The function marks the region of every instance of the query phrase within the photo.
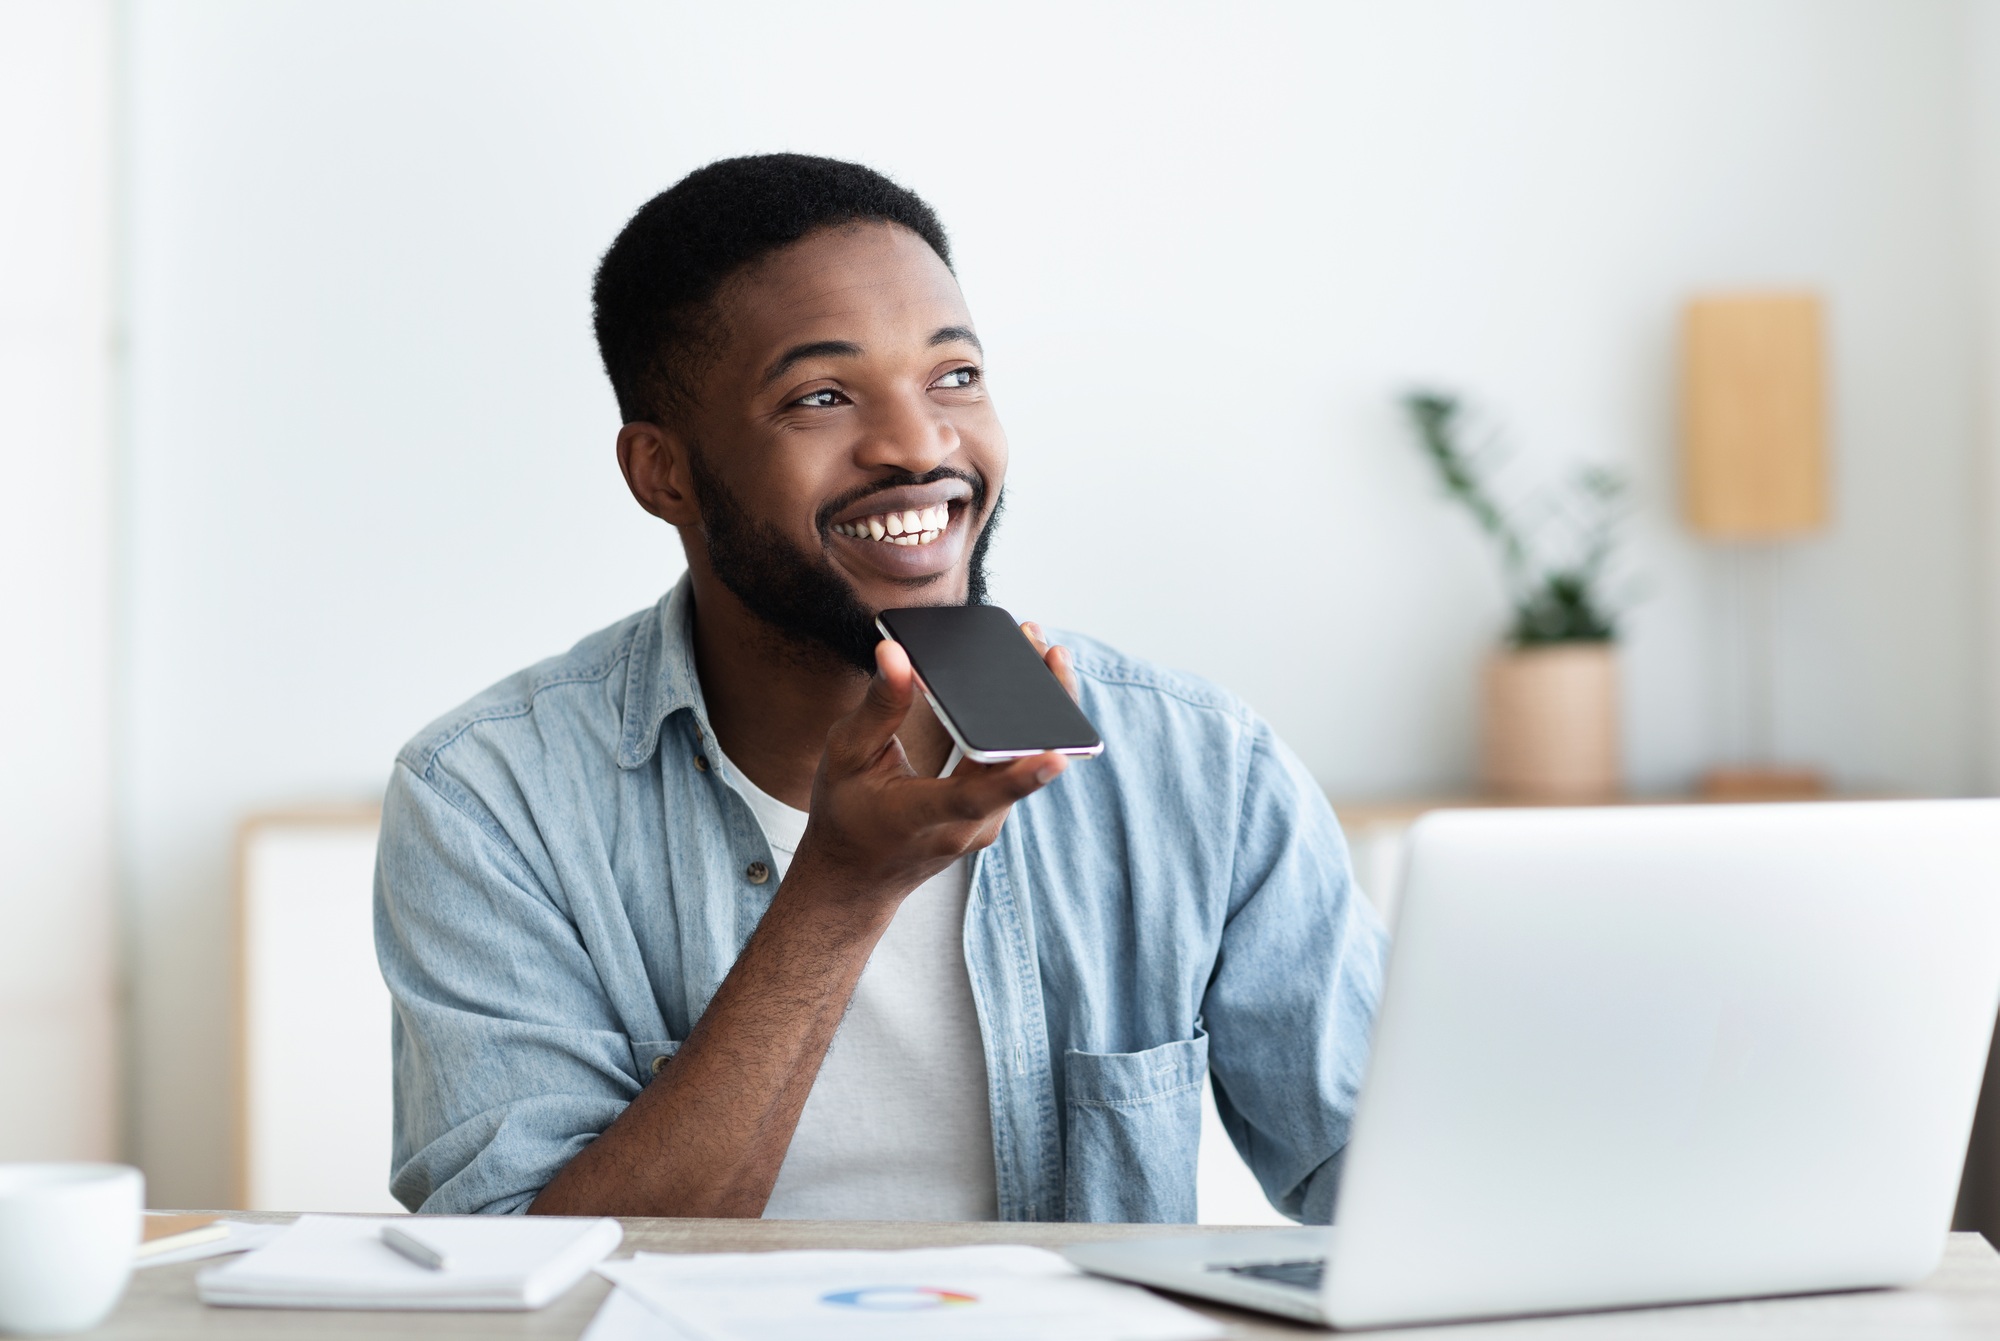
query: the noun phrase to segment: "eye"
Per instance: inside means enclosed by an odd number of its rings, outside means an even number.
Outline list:
[[[931,385],[936,389],[957,389],[972,386],[981,379],[981,371],[976,366],[963,366],[949,371],[944,374]]]
[[[846,397],[835,388],[823,388],[808,393],[790,404],[796,407],[813,408],[834,408],[846,401]]]

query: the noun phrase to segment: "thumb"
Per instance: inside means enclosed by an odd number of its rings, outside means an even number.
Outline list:
[[[890,744],[906,718],[914,698],[914,670],[902,646],[886,638],[876,645],[877,670],[860,705],[834,726],[828,741],[840,761],[851,768],[865,767]]]

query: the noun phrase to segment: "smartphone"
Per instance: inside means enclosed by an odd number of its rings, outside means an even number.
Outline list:
[[[962,754],[979,763],[997,763],[1050,751],[1067,755],[1095,756],[1105,749],[1101,737],[1036,651],[1008,612],[992,605],[902,607],[881,611],[875,623],[884,636],[903,646],[924,686],[926,697]]]

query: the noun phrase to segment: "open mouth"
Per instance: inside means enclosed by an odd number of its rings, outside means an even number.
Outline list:
[[[834,532],[854,538],[905,546],[927,545],[937,540],[950,525],[950,503],[939,503],[922,508],[885,512],[863,517],[847,523],[835,523],[830,527]]]

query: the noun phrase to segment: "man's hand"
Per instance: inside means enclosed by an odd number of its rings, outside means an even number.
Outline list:
[[[902,646],[886,639],[876,648],[877,670],[861,705],[832,728],[814,781],[809,823],[785,883],[810,884],[819,895],[890,906],[959,858],[993,843],[1012,805],[1059,776],[1068,761],[1053,752],[991,766],[964,760],[948,778],[925,778],[912,769],[897,735],[914,702],[917,678]],[[1022,628],[1074,696],[1075,687],[1065,651],[1048,649],[1031,625]]]
[[[1046,635],[1039,625],[1028,621],[1020,626],[1023,633],[1074,701],[1080,701],[1079,689],[1070,652],[1060,645],[1052,646],[1047,642]]]
[[[536,1213],[757,1217],[765,1208],[812,1085],[865,964],[904,896],[959,857],[992,843],[1013,803],[1057,777],[1067,762],[1052,752],[994,767],[963,761],[948,778],[925,778],[911,768],[897,735],[915,699],[915,674],[901,645],[885,641],[877,649],[877,673],[861,706],[831,729],[815,780],[808,829],[772,904],[674,1060],[609,1127],[560,1170],[529,1208]],[[1066,651],[1048,647],[1038,628],[1022,628],[1074,698],[1077,684]]]

